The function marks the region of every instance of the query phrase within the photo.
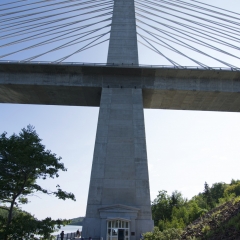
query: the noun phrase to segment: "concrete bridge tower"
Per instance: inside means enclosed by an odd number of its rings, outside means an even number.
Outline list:
[[[141,233],[152,230],[153,226],[149,187],[149,182],[144,121],[143,108],[142,89],[123,86],[116,87],[116,83],[114,87],[108,86],[102,88],[100,108],[94,152],[85,221],[84,221],[82,237],[103,237],[104,240],[132,240],[139,239]],[[134,0],[114,0],[114,6],[109,46],[107,63],[116,65],[127,64],[131,64],[138,65],[138,56],[135,15]]]

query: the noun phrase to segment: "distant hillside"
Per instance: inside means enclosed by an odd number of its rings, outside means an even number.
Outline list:
[[[177,228],[170,228],[160,231],[158,227],[154,227],[153,231],[144,234],[144,240],[240,240],[240,197],[227,202],[209,211],[188,225],[185,229]]]
[[[83,225],[83,221],[84,217],[77,217],[79,218],[75,218],[71,219],[71,223],[68,225],[75,225],[82,226]]]
[[[240,239],[240,199],[236,200],[232,200],[225,203],[215,208],[208,212],[203,216],[199,218],[189,225],[184,231],[181,235],[181,239],[195,239],[218,240],[222,239],[227,240],[235,240]]]
[[[170,195],[164,190],[159,191],[157,196],[152,203],[152,215],[155,227],[153,231],[144,234],[144,240],[171,240],[175,239],[194,240],[240,240],[240,180],[235,180],[233,178],[229,184],[222,182],[214,183],[211,187],[205,182],[203,191],[189,200],[182,196],[181,192],[175,191]]]

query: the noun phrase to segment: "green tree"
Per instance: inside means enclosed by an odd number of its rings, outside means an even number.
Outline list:
[[[55,230],[56,224],[59,229],[61,225],[64,225],[70,223],[70,220],[53,220],[49,217],[43,220],[39,220],[35,218],[35,217],[28,213],[15,208],[14,211],[14,216],[7,230],[5,229],[0,229],[0,237],[4,234],[8,236],[8,239],[32,239],[32,236],[35,234],[43,237],[43,239],[56,239],[51,235]],[[3,227],[6,222],[6,218],[0,218],[0,223],[1,221]]]
[[[9,234],[19,220],[20,216],[23,218],[34,219],[22,214],[18,214],[15,219],[13,215],[15,206],[16,208],[20,204],[26,204],[28,201],[27,197],[31,194],[38,192],[40,192],[53,195],[60,199],[70,199],[75,200],[74,194],[65,192],[57,184],[57,189],[51,192],[48,190],[43,188],[37,183],[36,179],[43,179],[59,177],[58,172],[67,170],[64,166],[64,164],[60,162],[61,158],[57,156],[49,150],[46,150],[33,126],[28,125],[27,128],[23,128],[18,135],[14,134],[7,138],[7,133],[5,132],[0,135],[0,201],[1,205],[0,208],[8,212],[5,222],[2,219],[1,228],[3,231],[4,239],[10,239]]]
[[[211,194],[212,198],[215,203],[219,203],[219,199],[223,197],[224,197],[224,190],[226,189],[227,185],[227,184],[223,182],[218,182],[220,183],[214,183],[210,189]]]
[[[232,179],[230,185],[232,185],[236,184],[240,182],[240,180],[238,180]]]
[[[195,201],[200,208],[203,209],[207,209],[208,206],[204,197],[204,194],[202,193],[197,194],[199,195],[194,196],[191,200],[191,201]]]
[[[192,200],[190,202],[189,200],[188,206],[189,220],[188,224],[189,223],[195,220],[199,217],[200,217],[203,211],[203,209],[201,209],[198,205],[196,201]]]
[[[235,198],[236,197],[240,196],[240,182],[236,182],[236,183],[229,186],[225,189],[224,194],[225,196],[228,195],[234,194]]]
[[[172,211],[172,219],[176,218],[177,219],[182,219],[185,224],[188,224],[189,222],[189,212],[187,208],[188,207],[182,206],[178,208],[176,207],[174,207]]]
[[[152,216],[154,221],[154,225],[157,226],[158,226],[158,222],[161,220],[170,219],[171,217],[171,199],[170,197],[165,190],[162,190],[161,192],[160,190],[157,196],[152,203]]]
[[[175,207],[179,207],[183,206],[186,202],[186,199],[183,198],[182,193],[177,191],[176,189],[173,193],[172,191],[171,199],[170,200],[170,204],[172,208]]]
[[[168,195],[166,191],[159,191],[157,198],[153,201],[152,206],[152,214],[155,226],[158,227],[158,230],[155,229],[154,233],[148,233],[147,238],[157,240],[164,239],[164,233],[169,234],[169,231],[183,229],[187,227],[190,223],[203,216],[212,209],[220,204],[224,203],[230,200],[239,201],[240,197],[240,180],[232,180],[231,184],[227,184],[223,182],[214,183],[211,188],[205,181],[204,187],[204,191],[195,196],[190,200],[184,199],[181,193],[177,191],[173,191],[172,195]]]
[[[207,182],[205,182],[204,187],[204,189],[203,196],[206,201],[206,202],[210,209],[214,207],[214,204],[212,196],[209,185],[208,186]]]
[[[183,198],[181,192],[176,191],[172,192],[172,196],[168,195],[166,191],[162,190],[163,191],[159,191],[157,198],[153,200],[152,207],[152,214],[154,222],[154,225],[159,227],[158,228],[162,231],[171,228],[184,228],[186,222],[187,224],[188,221],[188,213],[186,208],[185,205],[187,202],[187,200]]]

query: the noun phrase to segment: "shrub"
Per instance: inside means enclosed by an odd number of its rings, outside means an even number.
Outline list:
[[[163,231],[160,231],[158,227],[154,227],[153,231],[152,232],[148,232],[142,235],[144,236],[144,240],[176,240],[180,239],[182,232],[182,230],[180,229],[171,228]]]
[[[211,229],[209,225],[205,225],[202,229],[202,231],[204,234],[208,233]]]

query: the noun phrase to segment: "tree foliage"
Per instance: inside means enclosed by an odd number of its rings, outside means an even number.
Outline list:
[[[228,195],[234,194],[234,196],[240,196],[240,182],[235,183],[237,184],[233,184],[225,188],[224,192],[225,196]]]
[[[180,238],[182,231],[181,229],[176,229],[172,228],[166,229],[168,230],[161,231],[156,227],[155,226],[152,232],[148,232],[144,234],[143,233],[144,240],[169,240],[180,239]]]
[[[203,193],[202,192],[195,196],[190,200],[185,199],[179,191],[175,191],[170,195],[166,194],[168,192],[163,190],[159,192],[157,196],[152,203],[152,213],[154,224],[160,231],[164,231],[170,229],[183,229],[192,222],[207,212],[220,204],[228,201],[234,197],[240,196],[240,180],[232,180],[230,185],[222,182],[215,183],[210,187],[205,181]]]
[[[27,128],[23,128],[18,135],[14,134],[8,137],[6,131],[0,135],[0,208],[7,211],[7,218],[1,218],[1,229],[3,229],[5,233],[4,239],[8,239],[9,234],[13,231],[17,232],[15,226],[19,226],[19,222],[27,228],[28,223],[29,225],[29,229],[39,229],[40,221],[39,221],[29,214],[24,213],[18,210],[18,214],[13,215],[15,209],[21,204],[28,204],[28,196],[37,192],[41,192],[46,194],[50,194],[60,199],[70,199],[75,200],[75,194],[64,192],[58,184],[55,191],[50,191],[41,187],[37,182],[38,178],[45,180],[49,178],[55,178],[59,177],[59,171],[66,171],[64,164],[60,162],[61,158],[57,156],[49,150],[46,150],[33,126],[28,125]],[[46,219],[41,222],[42,225],[45,221],[50,225],[51,219]],[[44,234],[43,229],[41,233]],[[53,221],[54,224],[57,223]]]
[[[210,191],[210,188],[208,184],[206,183],[208,182],[205,182],[204,187],[203,197],[205,198],[207,205],[211,208],[215,207],[214,206],[214,202],[212,196],[212,191]]]
[[[227,184],[223,182],[218,182],[220,183],[214,183],[210,189],[212,197],[212,199],[215,205],[219,203],[219,199],[223,197],[224,196],[224,192],[227,187]]]
[[[6,227],[7,222],[7,218],[1,217],[0,215],[0,225],[4,227],[0,230],[0,235],[1,239],[7,236],[7,239],[33,239],[34,234],[35,235],[39,235],[44,239],[53,239],[55,238],[50,235],[55,231],[56,225],[59,229],[61,225],[65,225],[71,222],[69,221],[71,220],[63,220],[59,219],[57,220],[53,220],[49,217],[44,219],[45,220],[39,220],[30,214],[24,211],[22,211],[18,209],[14,209],[14,216],[12,219],[11,223],[8,228],[4,228],[5,225]]]

